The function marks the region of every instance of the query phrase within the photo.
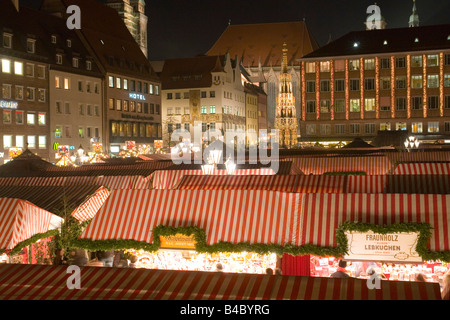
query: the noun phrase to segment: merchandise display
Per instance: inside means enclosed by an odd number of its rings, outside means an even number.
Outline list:
[[[261,255],[249,252],[233,253],[223,252],[225,253],[199,253],[195,251],[187,250],[159,250],[153,253],[146,252],[142,250],[137,251],[131,250],[124,252],[128,255],[136,255],[138,259],[135,267],[140,268],[174,270],[211,271],[217,271],[217,264],[221,264],[224,272],[243,273],[264,274],[267,268],[276,269],[277,258],[276,254],[271,254]]]

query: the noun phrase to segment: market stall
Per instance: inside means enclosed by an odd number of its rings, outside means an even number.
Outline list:
[[[398,163],[393,172],[393,174],[398,175],[450,175],[450,162],[439,162],[433,161],[435,162],[404,162]]]
[[[146,262],[149,267],[171,263],[177,269],[212,270],[220,260],[225,270],[232,270],[265,272],[266,267],[276,268],[277,257],[273,255],[292,239],[293,223],[298,211],[300,195],[259,190],[233,190],[227,191],[211,190],[114,190],[99,211],[88,225],[78,240],[81,247],[96,250],[101,249],[108,250],[118,247],[136,250],[133,254],[140,255],[142,267]],[[183,240],[182,244],[168,245],[176,240],[166,241],[168,236]],[[249,259],[251,253],[258,253],[261,257]],[[175,250],[168,253],[159,251],[161,248]],[[246,250],[249,254],[237,254]],[[238,263],[247,260],[250,264]],[[152,255],[156,250],[158,255]],[[145,252],[138,253],[139,249]]]
[[[112,268],[82,267],[80,274],[82,285],[77,289],[69,289],[67,283],[73,283],[72,274],[67,272],[67,268],[62,266],[26,265],[0,265],[0,300],[110,300],[240,300],[441,300],[439,285],[432,283],[383,281],[380,290],[371,290],[367,288],[366,281],[357,279],[338,279],[292,276],[273,276],[237,273],[135,269],[125,268]]]
[[[0,198],[0,253],[4,253],[17,252],[28,245],[42,238],[46,238],[52,235],[60,226],[63,221],[63,219],[24,200],[8,198]]]
[[[71,214],[74,218],[81,222],[86,221],[93,218],[109,196],[111,192],[107,188],[103,187],[98,188],[93,194],[88,196],[85,201],[78,206]]]

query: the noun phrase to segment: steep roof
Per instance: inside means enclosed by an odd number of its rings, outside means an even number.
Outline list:
[[[209,55],[216,55],[228,53],[232,56],[236,55],[242,58],[242,64],[246,67],[258,67],[260,62],[262,67],[280,66],[282,62],[282,46],[286,41],[289,54],[288,61],[288,65],[296,65],[298,59],[318,48],[318,45],[307,28],[305,22],[282,22],[280,23],[252,24],[240,25],[229,25],[219,38],[207,53]]]
[[[224,56],[199,56],[190,58],[170,59],[166,60],[161,75],[162,90],[175,89],[182,89],[193,88],[210,87],[212,84],[212,72],[219,72],[224,71],[223,66]]]
[[[64,20],[70,16],[64,9],[71,5],[75,4],[80,7],[81,15],[81,28],[79,31],[87,41],[103,67],[108,72],[115,73],[157,81],[158,77],[152,68],[148,60],[143,53],[116,10],[94,0],[78,0],[75,2],[71,0],[44,0],[41,9],[64,16]]]
[[[444,49],[450,48],[450,23],[445,25],[425,26],[410,28],[382,29],[350,32],[338,39],[305,56],[304,58],[314,58],[338,56],[345,56],[389,53],[422,51]]]

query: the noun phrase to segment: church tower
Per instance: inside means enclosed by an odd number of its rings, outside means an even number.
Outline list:
[[[417,11],[415,0],[413,0],[413,5],[412,14],[409,19],[409,27],[418,27],[419,25],[419,17]]]
[[[293,94],[291,76],[288,72],[287,63],[288,59],[287,56],[287,46],[284,42],[283,47],[282,68],[279,85],[279,93],[277,99],[275,119],[275,127],[278,131],[279,139],[279,145],[285,147],[290,148],[297,145],[297,130],[298,126],[297,121],[295,103],[295,98]]]
[[[145,13],[145,0],[106,0],[105,4],[110,7],[117,11],[119,15],[122,19],[135,40],[139,45],[142,51],[146,57],[148,56],[147,33],[147,27],[148,19]]]

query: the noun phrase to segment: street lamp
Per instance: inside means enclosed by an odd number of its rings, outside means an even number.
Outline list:
[[[409,138],[404,141],[404,145],[407,150],[410,151],[412,149],[418,149],[418,148],[420,144],[419,140],[413,136],[410,136]]]
[[[236,165],[229,157],[226,162],[225,162],[227,174],[232,175],[235,173],[236,167]]]

